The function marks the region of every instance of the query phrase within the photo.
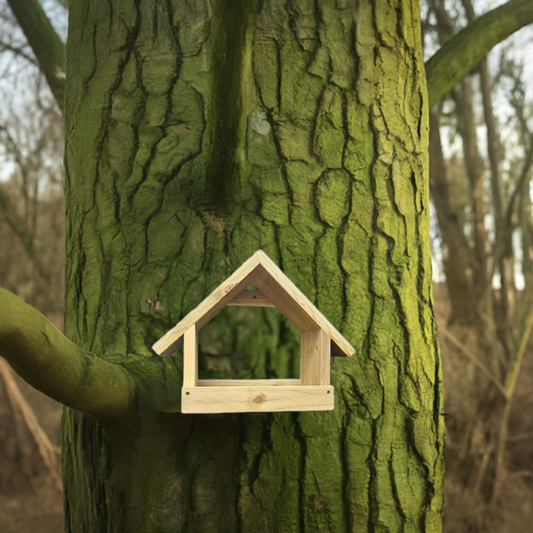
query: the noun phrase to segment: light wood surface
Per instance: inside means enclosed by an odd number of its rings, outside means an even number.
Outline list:
[[[242,291],[245,287],[251,283],[251,275],[253,271],[259,264],[259,259],[254,255],[244,263],[238,270],[218,287],[192,311],[152,346],[153,350],[160,355],[170,355],[180,347],[183,343],[183,334],[195,323],[198,331],[204,325],[230,301]]]
[[[221,387],[234,386],[296,386],[301,385],[301,379],[262,379],[242,380],[234,379],[236,380],[228,379],[207,379],[205,380],[198,380],[197,386],[202,387],[212,387],[217,386]]]
[[[265,254],[260,249],[202,302],[173,328],[153,345],[154,351],[160,355],[170,355],[183,344],[183,334],[195,323],[198,330],[226,305],[244,305],[244,300],[250,296],[243,296],[242,292],[254,292],[244,290],[246,286],[253,282],[269,302],[275,306],[303,333],[323,329],[330,339],[332,344],[330,354],[336,356],[340,355],[349,356],[354,353],[354,348],[350,344]]]
[[[311,331],[319,328],[324,330],[330,338],[340,349],[343,354],[350,357],[355,351],[351,345],[301,292],[263,251],[260,250],[253,255],[257,257],[261,265],[268,273],[270,277],[265,278],[261,286],[261,279],[254,283],[294,324],[301,332]],[[293,319],[293,315],[298,315],[302,327],[299,327]],[[285,302],[286,313],[279,305],[279,299]],[[268,287],[267,291],[264,287]]]
[[[261,265],[254,271],[252,280],[265,295],[294,325],[300,332],[311,331],[320,327],[299,303],[295,301],[287,291],[271,276],[269,271]]]
[[[196,326],[192,325],[184,334],[184,348],[183,371],[183,387],[193,387],[197,386],[198,378],[198,358],[197,354],[198,348]]]
[[[276,307],[261,291],[257,290],[244,290],[236,296],[233,300],[229,301],[227,305],[232,306],[246,306],[269,307]]]
[[[318,330],[307,332],[301,334],[301,377],[302,385],[329,385],[330,381],[330,339],[323,330],[319,329]]]
[[[332,386],[291,386],[275,387],[252,386],[248,387],[202,387],[182,388],[182,413],[223,413],[246,412],[312,411],[332,410],[334,406],[334,390]]]

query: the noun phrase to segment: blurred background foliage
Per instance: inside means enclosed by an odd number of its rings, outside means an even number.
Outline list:
[[[0,285],[14,292],[40,310],[61,330],[63,323],[64,287],[64,247],[63,146],[63,119],[44,77],[39,70],[37,61],[7,3],[0,0],[0,129]],[[15,374],[2,359],[0,367],[0,530],[4,533],[55,532],[62,531],[63,513],[60,468],[60,428],[61,406],[29,386]],[[66,9],[52,0],[44,4],[53,10],[48,13],[63,29],[61,36],[66,37]]]
[[[533,409],[533,224],[532,213],[533,133],[533,30],[527,27],[503,43],[431,111],[430,150],[430,176],[435,307],[443,359],[447,439],[447,464],[445,530],[450,533],[530,531],[533,518]],[[0,107],[0,284],[33,304],[61,329],[64,289],[63,119],[35,58],[5,1],[0,0],[0,99],[4,105]],[[27,420],[28,430],[0,431],[0,446],[10,452],[2,459],[16,464],[24,479],[0,489],[0,520],[14,531],[31,531],[31,520],[47,515],[53,531],[57,531],[61,520],[61,494],[57,487],[57,464],[50,457],[51,448],[57,455],[59,406],[2,371],[0,385],[0,427],[14,427],[15,420]],[[422,25],[426,57],[477,16],[503,3],[486,0],[422,0]],[[239,337],[228,337],[224,346],[214,346],[208,326],[202,333],[204,365],[215,375],[225,371],[223,353],[230,357]],[[52,0],[41,2],[61,37],[66,37],[66,1]],[[297,362],[289,368],[274,369],[281,378],[294,375]],[[33,429],[30,411],[35,411],[45,433]],[[22,399],[14,393],[13,378],[23,392]],[[39,453],[24,453],[34,442]],[[268,349],[261,356],[268,371]],[[290,329],[272,334],[294,336]],[[247,329],[245,315],[239,324]],[[36,502],[28,513],[28,501]],[[266,328],[273,322],[265,317]],[[268,309],[256,312],[274,313]]]
[[[533,422],[529,416],[533,406],[533,374],[530,337],[533,324],[533,231],[531,207],[531,181],[533,165],[533,72],[531,61],[533,50],[533,32],[527,27],[497,47],[430,112],[430,187],[433,210],[432,216],[434,283],[438,329],[443,358],[447,439],[446,509],[445,520],[446,531],[525,531],[530,529],[533,495]],[[428,56],[485,10],[494,8],[494,3],[469,0],[425,0],[422,7],[424,43]]]

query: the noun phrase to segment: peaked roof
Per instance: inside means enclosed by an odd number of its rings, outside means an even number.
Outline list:
[[[301,333],[318,329],[322,329],[331,339],[331,356],[351,356],[355,350],[350,344],[302,293],[261,249],[251,257],[192,311],[153,345],[154,351],[160,355],[170,355],[182,345],[184,333],[193,325],[197,324],[198,330],[202,327],[225,306],[229,304],[251,283],[255,285],[271,303],[281,311],[295,326]]]

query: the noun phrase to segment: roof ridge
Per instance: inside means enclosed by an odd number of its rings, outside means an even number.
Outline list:
[[[312,331],[318,329],[324,330],[336,347],[337,355],[352,355],[355,350],[350,344],[320,312],[277,265],[261,249],[257,251],[193,310],[189,313],[153,345],[154,351],[160,355],[169,355],[182,345],[184,332],[194,324],[199,324],[198,329],[207,323],[213,316],[230,302],[233,297],[241,292],[249,283],[253,283],[301,332]]]

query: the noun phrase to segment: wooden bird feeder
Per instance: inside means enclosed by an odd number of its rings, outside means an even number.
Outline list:
[[[249,259],[198,306],[152,346],[158,355],[170,355],[184,344],[183,383],[181,413],[216,413],[332,410],[334,406],[334,390],[330,383],[330,356],[351,356],[355,350],[346,340],[267,256],[261,249]],[[198,331],[226,305],[265,307],[276,307],[288,318],[301,333],[301,374],[299,379],[270,379],[234,380],[198,379]],[[250,284],[255,285],[258,290],[244,290]],[[169,411],[180,411],[179,406]]]

